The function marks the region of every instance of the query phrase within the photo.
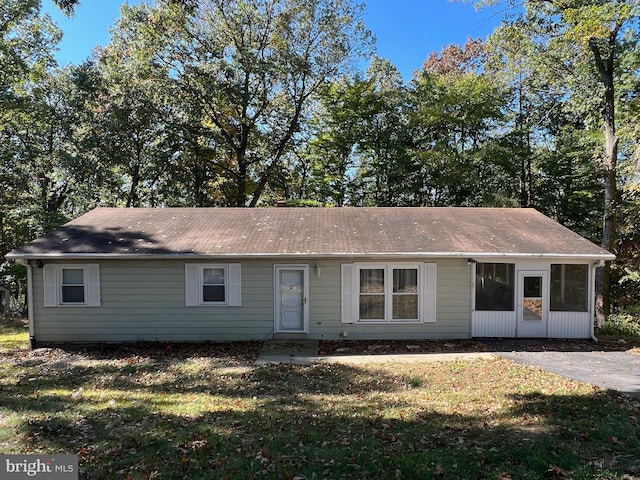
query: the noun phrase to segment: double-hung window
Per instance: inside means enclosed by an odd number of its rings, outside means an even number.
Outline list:
[[[202,303],[225,304],[228,296],[226,288],[227,266],[223,265],[218,266],[205,266],[201,269],[202,275]]]
[[[343,264],[342,269],[342,322],[347,323],[367,323],[420,322],[435,321],[435,264],[412,263],[408,264],[386,264],[382,263],[368,264]]]
[[[100,306],[101,302],[99,264],[71,264],[67,265],[47,264],[43,268],[44,296],[44,305],[48,307],[67,306]]]
[[[84,268],[60,268],[61,296],[61,304],[85,304],[85,273]]]
[[[386,299],[385,286],[385,276],[386,270],[383,268],[363,268],[359,270],[359,319],[363,320],[378,321],[385,321],[386,309],[385,303]]]
[[[241,306],[241,275],[240,264],[185,264],[185,306]]]

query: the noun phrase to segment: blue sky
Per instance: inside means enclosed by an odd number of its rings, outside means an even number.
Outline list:
[[[440,51],[442,47],[452,43],[464,44],[468,36],[486,38],[500,22],[501,16],[497,11],[488,9],[477,12],[471,3],[453,2],[449,0],[367,0],[364,24],[376,35],[377,56],[389,59],[398,69],[406,80],[410,79],[414,71],[418,70],[431,51]],[[119,16],[120,0],[82,0],[73,18],[67,19],[55,8],[50,0],[43,0],[43,9],[51,15],[57,25],[62,29],[64,36],[59,46],[57,57],[60,64],[80,63],[89,56],[95,46],[109,43],[109,28]]]

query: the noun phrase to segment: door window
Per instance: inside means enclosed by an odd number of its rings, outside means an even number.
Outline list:
[[[543,306],[542,291],[542,277],[538,276],[525,276],[523,279],[523,321],[542,321]]]

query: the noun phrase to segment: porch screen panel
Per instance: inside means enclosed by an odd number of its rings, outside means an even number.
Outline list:
[[[588,266],[584,264],[551,264],[551,283],[550,288],[551,298],[550,311],[588,312]]]
[[[478,311],[514,311],[515,273],[515,264],[505,263],[476,263],[476,270],[475,297],[475,309]]]

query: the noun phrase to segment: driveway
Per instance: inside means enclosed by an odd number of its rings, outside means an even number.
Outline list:
[[[586,383],[640,397],[640,356],[614,350],[599,351],[606,346],[587,341],[524,340],[512,339],[484,339],[477,344],[483,345],[482,351],[463,351],[459,350],[455,353],[446,353],[394,354],[390,352],[380,352],[383,354],[355,355],[318,355],[318,341],[265,341],[260,357],[255,361],[257,365],[272,363],[287,363],[307,365],[319,362],[357,363],[442,361],[481,358],[489,358],[494,354],[521,364],[532,365],[557,374]],[[369,347],[362,347],[367,351],[373,350]]]
[[[568,378],[595,385],[603,388],[616,390],[628,394],[640,397],[640,356],[627,353],[623,351],[523,351],[500,352],[496,354],[520,364],[532,365]]]

